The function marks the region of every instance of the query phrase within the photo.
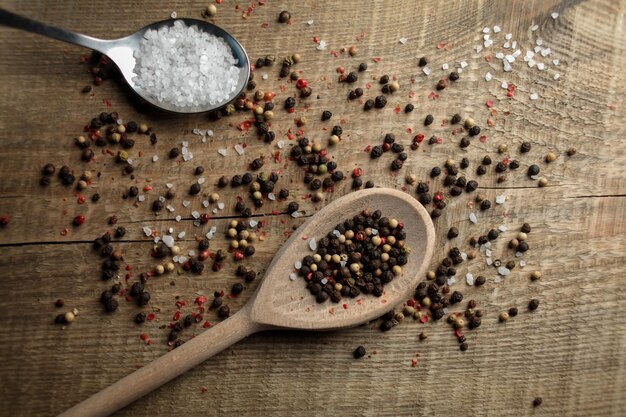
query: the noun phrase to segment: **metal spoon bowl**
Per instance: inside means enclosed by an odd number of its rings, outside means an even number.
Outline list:
[[[6,26],[24,30],[59,40],[89,48],[105,55],[111,59],[119,69],[126,82],[134,92],[147,102],[156,107],[171,112],[188,114],[206,112],[218,109],[239,96],[246,86],[249,78],[250,70],[249,59],[245,50],[235,37],[220,27],[205,21],[194,19],[169,19],[153,23],[142,28],[136,32],[123,38],[111,40],[103,40],[49,25],[15,14],[0,8],[0,24]],[[136,62],[134,55],[146,31],[172,26],[176,20],[182,21],[188,26],[196,26],[202,31],[221,38],[229,45],[240,69],[239,76],[236,87],[228,99],[214,105],[179,107],[166,102],[160,102],[133,81]]]

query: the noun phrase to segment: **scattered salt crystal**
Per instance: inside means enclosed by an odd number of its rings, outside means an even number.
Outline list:
[[[371,234],[374,235],[378,235],[378,229],[372,228],[371,230]]]
[[[292,273],[289,274],[289,278],[291,281],[295,281],[297,279],[297,275],[296,274],[292,272]]]
[[[268,193],[267,197],[268,197],[269,200],[274,201],[276,200],[276,197],[274,193]]]
[[[174,239],[173,237],[169,235],[165,235],[162,239],[163,243],[170,248],[174,246]],[[179,237],[180,239],[180,235],[179,233]],[[185,232],[180,232],[183,233]]]
[[[294,265],[295,269],[299,269],[298,270],[302,267],[302,265],[301,261],[296,261]]]
[[[518,58],[521,54],[522,53],[520,49],[518,49],[511,55],[515,58]]]
[[[492,79],[492,74],[489,72],[487,72],[484,77],[486,81],[491,81]]]
[[[198,177],[197,183],[201,185],[202,184],[206,181],[204,177],[200,177],[199,179]]]
[[[553,12],[552,14],[551,12],[551,17],[555,20],[559,17],[559,13],[557,12]]]
[[[507,40],[511,40],[512,38],[512,33],[508,33],[505,35],[505,39]]]
[[[453,277],[452,277],[448,279],[447,284],[450,286],[454,284],[455,282],[456,284],[456,279]]]
[[[341,260],[343,261],[340,261],[340,266],[343,267],[341,268],[346,267],[347,263],[345,260]]]
[[[400,39],[399,37],[399,42],[403,45],[407,43],[408,39],[405,37],[401,37]]]
[[[541,55],[544,57],[545,57],[551,54],[551,49],[549,48],[545,48],[541,51]]]
[[[508,49],[511,47],[511,43],[508,41],[507,41],[503,44],[503,48]]]
[[[217,208],[213,208],[212,210],[212,214],[216,214],[218,213],[218,209]]]
[[[189,254],[187,255],[191,257],[196,256],[196,252],[195,250],[191,250],[187,253]]]
[[[142,229],[144,233],[146,236],[150,236],[152,233],[152,232],[151,228],[147,227],[144,226]]]
[[[328,282],[328,278],[323,278],[320,282],[323,284],[321,285],[326,285]]]
[[[512,69],[512,67],[509,61],[505,60],[503,62],[503,70],[506,72],[510,72]]]
[[[200,217],[200,213],[197,211],[193,211],[191,214],[194,219],[198,219]]]
[[[300,212],[296,211],[294,212],[292,212],[291,215],[293,218],[298,218],[303,216],[304,215]]]
[[[182,205],[186,208],[190,206],[190,201],[186,200],[185,199],[182,203]]]
[[[192,159],[193,159],[193,155],[190,151],[189,153],[183,155],[183,159],[184,161],[188,161]]]
[[[180,215],[177,215],[175,218],[176,221],[179,222],[183,219],[182,218]]]
[[[516,252],[515,254],[516,258],[517,256],[518,258],[523,256],[523,253],[521,252]]]
[[[322,40],[320,40],[317,47],[315,48],[318,50],[325,50],[326,48],[326,41]]]
[[[179,256],[178,261],[181,264],[183,264],[189,259],[185,256]]]
[[[265,73],[260,77],[264,80],[265,80],[269,79],[269,75],[266,73]]]
[[[499,231],[502,232],[506,232],[508,229],[509,228],[505,225],[500,225],[498,228]]]
[[[309,248],[313,251],[315,251],[317,248],[317,243],[314,237],[309,240]]]
[[[227,153],[227,149],[221,148],[216,152],[222,156],[227,156],[228,152]]]
[[[531,69],[532,68],[536,65],[536,61],[533,59],[529,59],[528,61],[528,65]]]
[[[165,197],[161,196],[159,196],[158,200],[161,202],[165,202]]]
[[[457,71],[458,74],[460,74],[464,71],[463,70],[462,68],[458,68]]]
[[[493,26],[493,31],[494,33],[498,33],[501,32],[501,27],[497,25]]]
[[[494,263],[493,262],[491,258],[487,258],[486,260],[486,264],[489,266],[490,266]]]
[[[530,30],[534,32],[534,31],[538,30],[539,26],[535,24],[536,25],[531,26]]]
[[[475,49],[476,53],[480,53],[483,49],[482,45],[476,45],[474,49]]]
[[[200,135],[200,129],[196,128],[195,127],[192,131],[192,133],[196,135]]]
[[[314,20],[308,20],[307,23],[307,25],[311,26],[312,24],[313,26]]]
[[[279,149],[283,149],[285,143],[284,140],[279,140],[276,145]]]
[[[506,89],[508,89],[508,83],[503,81],[501,84],[501,88]]]
[[[488,40],[490,39],[490,35],[486,34],[488,35],[484,35],[483,38],[486,42]]]
[[[213,239],[217,230],[216,226],[213,226],[207,233],[206,235],[205,235],[207,239]]]
[[[249,225],[251,228],[255,228],[258,224],[258,221],[254,220],[250,220]]]
[[[483,244],[481,244],[479,248],[479,250],[481,253],[485,253],[485,252],[487,249],[485,245]]]
[[[146,198],[144,194],[142,194],[138,196],[138,201],[142,202],[145,201]]]
[[[176,11],[172,11],[170,16],[172,19],[176,19],[177,15],[177,12]]]
[[[474,283],[474,279],[473,274],[469,273],[467,273],[465,279],[466,277],[466,281],[467,285],[472,286]]]
[[[448,314],[449,313],[449,309],[446,307],[445,306],[442,310],[444,314]]]
[[[213,132],[212,130],[207,130],[206,133],[207,136],[212,137],[214,133]]]
[[[234,148],[238,155],[243,155],[245,151],[244,152],[244,148],[239,144],[236,144],[234,147]]]
[[[124,124],[124,122],[122,118],[118,118],[116,121],[117,126],[118,125],[120,125]]]
[[[226,206],[223,201],[219,201],[221,202],[217,203],[217,208],[221,210],[224,210],[224,206],[225,208]]]
[[[535,42],[535,43],[537,46],[541,46],[543,43],[543,39],[539,38],[537,38]]]
[[[180,239],[183,239],[185,237],[186,233],[185,231],[181,231],[178,235],[179,240]]]
[[[487,257],[491,257],[492,255],[492,251],[488,249],[485,250],[485,254]]]
[[[133,160],[130,158],[128,158],[127,161],[127,163],[131,165],[133,164]]]
[[[535,53],[538,53],[542,51],[544,49],[540,46],[535,46],[534,49]]]
[[[175,210],[175,208],[171,205],[167,205],[166,208],[169,212],[174,212]]]
[[[168,233],[170,234],[174,232],[174,229],[171,227],[168,228]]]
[[[204,200],[202,203],[202,205],[206,208],[208,208],[210,203],[209,202],[208,200]]]
[[[513,41],[511,45],[511,47],[512,49],[516,49],[517,47],[517,41]]]
[[[153,240],[155,244],[159,242],[161,239],[159,236],[155,236]]]
[[[491,248],[492,246],[491,242],[489,240],[486,244],[485,242],[485,247],[487,248]]]
[[[467,253],[465,252],[461,252],[461,257],[465,262],[468,258]]]
[[[506,56],[501,52],[497,52],[499,53],[496,53],[495,57],[498,59],[502,59]]]
[[[490,47],[493,43],[493,40],[489,39],[488,39],[483,42],[483,46],[486,48]]]
[[[553,80],[558,80],[560,78],[560,74],[559,73],[555,73],[553,78],[555,79]]]
[[[152,162],[157,162],[159,159],[158,155],[154,155],[152,158]]]
[[[540,62],[541,63],[537,63],[537,69],[540,70],[544,70],[545,66],[545,64]]]
[[[442,70],[447,70],[449,69],[449,65],[446,63],[445,62],[442,66]]]
[[[530,99],[533,100],[537,100],[539,97],[538,93],[533,93],[530,95]]]
[[[503,195],[498,195],[500,196],[496,196],[495,201],[496,204],[504,204],[506,197]]]
[[[332,231],[332,232],[334,236],[339,237],[341,235],[341,231],[340,233],[339,231],[335,229],[335,230]]]
[[[558,59],[553,59],[553,61],[552,61],[555,66],[559,66],[560,62],[560,60]]]
[[[430,74],[430,70],[426,65],[422,70],[424,74],[428,76]]]
[[[494,279],[494,283],[500,283],[502,280],[500,276],[496,276]]]
[[[475,224],[477,223],[477,219],[476,214],[472,212],[471,214],[470,212],[469,219],[470,221]]]
[[[490,33],[490,28],[488,27],[484,27],[482,31],[485,35],[486,34]]]
[[[498,273],[503,276],[506,276],[510,274],[510,270],[507,268],[502,266],[497,269]]]
[[[173,262],[177,263],[179,261],[179,257],[178,256],[174,256],[172,259]]]

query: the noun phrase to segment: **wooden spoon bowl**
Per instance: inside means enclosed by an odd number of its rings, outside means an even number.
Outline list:
[[[263,281],[248,303],[238,312],[228,319],[175,349],[65,412],[61,416],[106,416],[127,405],[252,333],[273,328],[311,330],[327,330],[352,327],[377,318],[404,300],[410,298],[419,280],[424,274],[433,253],[435,236],[434,228],[428,213],[419,202],[407,194],[397,190],[380,188],[358,191],[344,196],[327,205],[302,225],[279,250],[265,273]],[[294,264],[308,254],[313,254],[308,244],[311,238],[319,239],[335,228],[337,224],[359,213],[366,208],[381,210],[384,216],[403,222],[406,233],[405,244],[411,250],[402,274],[384,286],[384,294],[380,297],[365,294],[355,298],[343,298],[339,304],[330,301],[319,304],[306,288],[304,279],[290,280],[289,275],[294,269]]]

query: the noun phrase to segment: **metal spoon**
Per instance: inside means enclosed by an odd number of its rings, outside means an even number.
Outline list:
[[[109,415],[145,395],[252,333],[270,329],[329,330],[355,326],[379,317],[401,302],[411,297],[420,278],[424,276],[434,250],[435,236],[434,227],[429,214],[418,201],[406,193],[394,189],[374,188],[351,193],[336,200],[324,207],[301,226],[279,250],[265,273],[263,281],[255,293],[244,307],[230,318],[198,335],[187,342],[63,413],[59,417],[100,417]],[[324,236],[336,224],[361,212],[366,208],[380,209],[385,216],[403,221],[406,234],[405,245],[410,251],[403,273],[384,286],[384,294],[380,297],[365,295],[355,298],[343,298],[339,304],[329,302],[318,304],[307,288],[303,278],[292,281],[289,276],[296,262],[311,253],[309,238]]]
[[[0,24],[11,27],[24,30],[89,48],[107,56],[116,64],[129,86],[143,99],[154,106],[174,113],[194,113],[207,112],[221,107],[236,98],[243,90],[248,82],[250,70],[249,58],[242,45],[229,33],[223,29],[208,22],[194,19],[170,19],[150,24],[130,35],[120,39],[112,40],[103,40],[49,25],[12,13],[0,7]],[[178,107],[168,103],[159,101],[142,88],[133,82],[135,64],[134,51],[138,49],[145,32],[149,30],[156,30],[165,26],[172,26],[176,20],[181,20],[188,26],[197,26],[200,30],[221,38],[229,45],[240,69],[238,82],[236,88],[228,99],[215,105],[208,104],[201,107]]]

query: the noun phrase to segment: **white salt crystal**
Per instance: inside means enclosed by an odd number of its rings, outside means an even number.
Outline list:
[[[430,70],[426,65],[422,70],[424,74],[428,76],[430,74]]]
[[[185,199],[182,203],[182,205],[186,208],[190,206],[190,201],[186,200]]]
[[[513,41],[511,45],[511,47],[512,49],[516,49],[517,47],[517,41]]]
[[[511,40],[512,38],[512,33],[508,33],[505,35],[505,39],[507,40]]]
[[[159,159],[158,155],[154,155],[152,158],[152,162],[157,162]]]
[[[486,34],[490,33],[490,28],[488,27],[484,27],[482,31],[485,35]]]
[[[323,278],[321,281],[322,285],[326,285],[324,284],[328,283],[328,279],[327,278]]]
[[[503,70],[506,72],[510,72],[512,70],[512,66],[511,65],[508,61],[504,60],[503,63]]]
[[[465,68],[469,65],[468,64],[466,61],[461,61],[460,63],[460,67],[464,69]]]
[[[560,74],[559,73],[555,73],[553,77],[555,79],[553,80],[558,80],[560,78]]]
[[[503,81],[501,84],[501,88],[506,89],[508,89],[508,83]]]
[[[492,79],[492,74],[489,72],[487,72],[484,77],[486,81],[491,81]]]
[[[399,38],[399,42],[403,45],[407,43],[408,39],[404,37],[400,37],[402,38]]]
[[[449,313],[449,309],[446,307],[445,306],[442,310],[444,314],[448,314]]]
[[[161,202],[165,202],[165,197],[161,196],[159,196],[158,200]]]
[[[515,61],[515,57],[514,56],[509,54],[510,55],[506,55],[505,58],[509,63],[513,63]]]
[[[553,59],[553,61],[552,61],[555,66],[559,66],[560,62],[560,60],[558,59]]]
[[[194,219],[198,219],[200,217],[200,213],[197,211],[193,211],[191,214]]]
[[[536,65],[536,61],[533,59],[529,59],[528,61],[528,65],[531,69],[532,68]]]
[[[450,286],[454,284],[455,282],[456,284],[456,279],[454,277],[450,277],[447,282],[448,285]]]
[[[309,240],[309,248],[313,251],[315,251],[317,248],[317,243],[314,237]]]
[[[196,252],[195,250],[191,250],[187,253],[189,254],[187,255],[191,257],[196,256]]]
[[[168,233],[171,234],[174,232],[174,229],[171,227],[168,228]]]
[[[378,235],[378,229],[372,228],[371,230],[371,234],[374,235]]]
[[[549,48],[545,48],[541,51],[541,55],[544,57],[545,57],[551,54],[551,49]]]
[[[291,281],[295,281],[297,279],[297,275],[296,274],[292,272],[292,273],[289,274],[289,278]]]
[[[142,229],[144,233],[146,236],[150,236],[152,233],[152,229],[148,227],[144,226]]]
[[[540,46],[535,46],[534,49],[535,53],[538,53],[544,49]]]
[[[285,143],[284,140],[279,140],[276,145],[279,149],[283,149]]]
[[[506,197],[503,195],[498,195],[500,196],[496,196],[495,201],[496,204],[504,204]]]
[[[516,252],[515,254],[516,258],[517,256],[518,258],[523,256],[523,253],[521,252]]]
[[[159,236],[155,236],[153,240],[155,244],[159,242],[161,238]]]
[[[294,265],[295,269],[299,269],[298,270],[302,267],[302,265],[301,261],[296,261]]]
[[[179,222],[182,220],[182,216],[178,215],[175,217],[175,219],[178,223]]]
[[[473,211],[471,214],[470,212],[469,219],[470,221],[475,224],[477,223],[477,218],[475,213]]]
[[[212,210],[212,214],[216,214],[218,213],[218,209],[217,208],[213,208]]]
[[[301,217],[304,215],[301,212],[295,211],[290,214],[292,216],[290,217],[297,218]]]
[[[178,261],[181,264],[183,264],[189,259],[185,256],[181,256],[183,255],[179,256]]]
[[[534,31],[538,30],[539,26],[535,24],[536,25],[531,26],[530,30],[534,32]]]
[[[465,252],[461,252],[461,257],[465,262],[468,258],[467,253]]]
[[[484,41],[486,41],[490,39],[490,35],[488,34],[484,35],[483,36]]]
[[[502,59],[506,56],[501,52],[497,52],[499,53],[496,53],[495,57],[498,59]]]
[[[492,255],[492,251],[488,249],[485,250],[485,254],[487,257],[491,257]]]
[[[491,248],[492,246],[491,242],[489,240],[486,244],[485,242],[485,247],[487,248]]]
[[[486,260],[486,264],[489,266],[490,266],[494,263],[493,262],[491,258],[487,258]]]
[[[308,20],[307,23],[307,25],[311,26],[312,24],[313,26],[314,20]]]
[[[519,263],[520,267],[524,268],[522,267],[526,266],[526,262],[524,260],[520,260]]]
[[[464,71],[463,70],[462,68],[458,68],[457,71],[458,74],[460,74]]]
[[[183,154],[183,159],[184,161],[188,161],[192,159],[193,159],[193,154],[190,152],[188,153],[184,155]]]
[[[181,20],[176,20],[172,26],[163,26],[156,30],[146,30],[133,54],[136,62],[132,81],[155,101],[178,108],[195,109],[208,105],[218,105],[227,101],[236,90],[241,69],[237,66],[238,62],[229,46],[224,39],[199,29],[196,25],[188,26]]]
[[[533,93],[530,95],[530,99],[533,100],[537,100],[539,97],[538,93]]]
[[[133,164],[133,160],[130,158],[128,158],[127,161],[127,163],[131,165]]]
[[[539,46],[543,45],[543,39],[539,38],[537,38],[535,42],[536,45]]]
[[[320,40],[317,47],[315,48],[318,50],[325,50],[326,48],[326,41],[322,40]]]
[[[498,228],[498,230],[502,232],[506,232],[508,229],[509,228],[505,225],[500,225]]]
[[[559,13],[557,12],[553,12],[552,14],[551,12],[551,17],[555,20],[559,17]]]
[[[510,270],[507,268],[502,266],[497,269],[498,273],[503,276],[506,276],[510,274]]]
[[[520,49],[518,49],[511,55],[515,58],[518,58],[521,54],[522,53]]]
[[[541,63],[537,63],[537,69],[540,70],[544,70],[545,66],[545,64],[540,62]]]
[[[333,235],[337,237],[338,237],[342,234],[337,230],[336,229],[332,231]]]
[[[199,179],[198,177],[197,183],[201,185],[202,184],[205,182],[205,178],[204,177],[200,177]]]
[[[507,41],[503,44],[503,48],[508,49],[511,47],[511,43],[508,41]]]
[[[265,80],[269,79],[269,75],[266,73],[264,73],[261,78],[264,80]]]
[[[249,226],[250,228],[254,228],[258,225],[258,221],[254,220],[250,220],[249,222]]]
[[[178,235],[179,240],[180,239],[183,239],[185,237],[186,233],[185,231],[181,231]]]
[[[162,239],[163,243],[170,248],[174,246],[174,239],[173,237],[169,235],[165,235]],[[185,232],[180,232],[183,233]],[[179,237],[180,239],[180,234]]]
[[[442,70],[447,70],[449,69],[449,65],[446,63],[445,62],[442,66]]]
[[[276,200],[276,197],[274,193],[270,192],[267,196],[269,200],[274,201]]]
[[[472,286],[474,283],[474,278],[473,274],[469,273],[467,273],[465,279],[466,277],[466,281],[467,285]]]
[[[177,15],[176,11],[172,11],[170,16],[172,19],[176,19]]]
[[[179,259],[179,256],[174,256],[172,259],[173,262],[178,263]]]
[[[244,148],[239,144],[236,144],[234,147],[234,148],[238,155],[243,155],[245,151],[244,152]]]
[[[501,32],[501,27],[497,25],[493,26],[493,31],[494,33],[498,33]]]
[[[227,149],[221,148],[216,152],[222,156],[227,156],[228,152],[227,153]]]
[[[203,207],[208,208],[210,204],[208,200],[204,200],[202,203]]]
[[[174,212],[175,210],[175,208],[171,205],[167,205],[166,208],[169,212]]]
[[[486,48],[490,47],[493,43],[493,40],[489,39],[488,39],[483,42],[483,46]]]
[[[476,45],[474,48],[476,52],[476,53],[480,53],[483,49],[482,45]]]
[[[500,276],[497,276],[495,277],[493,282],[496,283],[500,283],[502,280]]]

